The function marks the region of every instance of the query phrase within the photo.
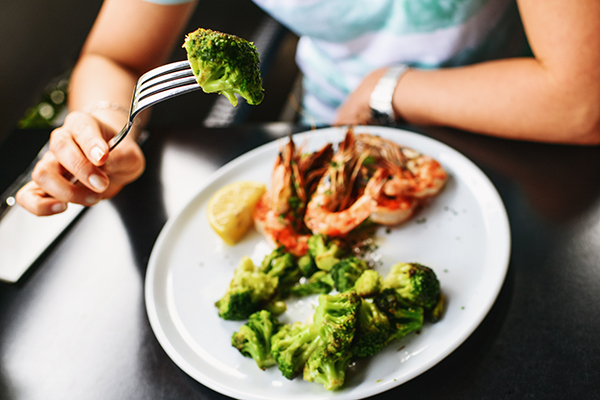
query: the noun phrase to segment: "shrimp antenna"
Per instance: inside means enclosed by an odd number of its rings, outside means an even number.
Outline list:
[[[309,121],[311,128],[311,130],[315,130],[317,129],[315,120],[313,116],[307,113],[304,109],[299,103],[294,93],[290,93],[288,96],[288,100],[294,111],[299,115],[301,115],[305,117]]]

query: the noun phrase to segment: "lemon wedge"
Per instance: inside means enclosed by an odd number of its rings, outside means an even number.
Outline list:
[[[264,183],[252,181],[238,181],[225,186],[218,190],[210,199],[207,206],[207,216],[209,224],[218,235],[229,245],[235,245],[253,225],[253,220],[252,216],[254,208],[260,198],[266,191],[266,186]]]

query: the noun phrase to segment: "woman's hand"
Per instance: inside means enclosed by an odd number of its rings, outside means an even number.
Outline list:
[[[62,212],[67,209],[67,203],[74,203],[89,206],[96,204],[101,200],[113,197],[127,184],[138,178],[145,168],[145,161],[142,151],[129,134],[109,155],[108,140],[117,134],[115,130],[92,116],[81,112],[74,112],[68,115],[63,126],[53,131],[50,140],[50,149],[38,163],[32,174],[32,181],[25,185],[17,194],[17,202],[24,208],[36,215],[50,215]],[[77,183],[71,183],[71,176],[77,179]]]
[[[369,104],[371,94],[377,83],[388,68],[378,69],[367,75],[354,92],[350,94],[344,103],[340,107],[333,125],[366,125],[372,122],[372,118],[371,109]]]

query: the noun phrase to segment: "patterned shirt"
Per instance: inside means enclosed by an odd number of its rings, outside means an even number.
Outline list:
[[[471,64],[487,60],[527,54],[527,46],[515,0],[254,0],[256,4],[299,36],[296,60],[303,74],[304,97],[303,102],[304,111],[318,124],[333,122],[336,110],[367,74],[377,68],[397,64],[405,64],[417,68],[438,68]],[[146,0],[161,3],[184,2],[188,0]]]

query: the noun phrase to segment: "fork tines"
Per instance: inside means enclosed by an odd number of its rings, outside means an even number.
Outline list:
[[[200,88],[192,71],[189,62],[186,60],[165,65],[154,69],[141,76],[136,85],[132,105],[133,111],[140,111],[147,107],[163,100],[191,91],[196,90]]]

